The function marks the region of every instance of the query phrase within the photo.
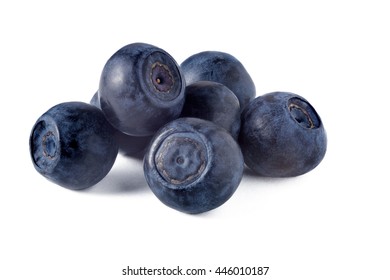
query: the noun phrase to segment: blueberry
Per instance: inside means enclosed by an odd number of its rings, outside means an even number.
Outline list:
[[[155,195],[166,205],[179,211],[192,214],[197,214],[217,208],[228,200],[236,190],[242,178],[244,164],[241,151],[237,143],[226,130],[209,121],[196,118],[180,118],[167,124],[158,131],[153,140],[144,160],[144,170],[146,181]]]
[[[139,159],[143,159],[147,148],[153,136],[132,136],[124,133],[118,130],[113,127],[114,134],[114,138],[118,144],[119,152],[122,155]],[[101,109],[97,91],[90,101],[90,103],[100,109]]]
[[[211,121],[224,128],[236,139],[237,139],[240,127],[240,116],[241,111],[238,99],[237,98],[232,91],[222,84],[210,81],[199,81],[187,86],[185,92],[186,97],[181,117],[192,117],[204,119]]]
[[[272,92],[256,98],[246,107],[242,113],[242,120],[241,129],[239,137],[239,143],[244,156],[245,164],[254,171],[262,176],[277,177],[288,177],[301,175],[312,170],[321,162],[325,155],[327,147],[327,136],[322,122],[318,114],[308,101],[299,95],[287,92]]]
[[[117,145],[112,136],[113,134],[112,127],[107,121],[102,111],[91,105],[81,102],[65,102],[52,107],[39,118],[34,125],[30,135],[29,143],[31,159],[35,168],[40,174],[58,185],[71,189],[77,190],[87,188],[97,183],[107,175],[114,163],[117,155],[118,149]]]
[[[256,97],[256,91],[254,83],[249,74],[240,61],[230,54],[217,51],[205,51],[193,55],[182,62],[181,66],[187,85],[195,82],[204,80],[218,82],[228,87],[237,96],[242,110],[248,103]]]
[[[101,74],[98,92],[101,108],[110,123],[117,129],[126,134],[137,136],[149,136],[154,134],[161,126],[170,121],[177,118],[180,114],[184,103],[184,97],[185,83],[180,69],[176,62],[166,51],[151,45],[143,43],[135,43],[124,46],[112,55],[106,63]]]

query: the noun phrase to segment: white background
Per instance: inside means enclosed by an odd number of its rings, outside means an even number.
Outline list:
[[[270,266],[268,276],[227,276],[211,274],[201,277],[182,276],[176,279],[390,279],[390,251],[389,130],[390,58],[390,11],[385,1],[196,1],[38,1],[2,1],[0,5],[1,174],[0,201],[0,279],[170,279],[175,277],[138,277],[122,276],[122,269],[128,266],[154,268],[171,267],[215,269],[219,266]],[[106,61],[117,49],[131,42],[146,42],[165,49],[180,63],[191,54],[206,50],[217,50],[231,53],[243,63],[255,82],[258,95],[277,90],[291,91],[306,97],[320,114],[328,134],[328,150],[324,160],[314,171],[296,178],[282,179],[267,179],[245,174],[239,189],[227,203],[217,209],[201,215],[187,215],[166,207],[151,193],[144,180],[141,162],[120,157],[110,173],[102,182],[86,191],[75,192],[54,185],[35,172],[29,156],[28,138],[34,121],[50,107],[60,102],[77,100],[88,102],[97,88],[101,71]]]

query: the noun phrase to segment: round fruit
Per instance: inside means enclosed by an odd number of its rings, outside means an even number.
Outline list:
[[[191,84],[198,81],[212,81],[220,83],[228,87],[237,97],[240,103],[241,110],[243,110],[248,103],[255,98],[256,94],[255,84],[241,62],[236,58],[230,54],[217,51],[204,51],[191,56],[182,62],[181,66],[187,85]]]
[[[118,151],[118,147],[113,138],[113,131],[111,126],[104,117],[102,111],[91,105],[81,102],[68,102],[61,103],[51,108],[40,117],[35,123],[31,132],[29,142],[31,159],[36,170],[43,176],[57,184],[64,187],[77,190],[87,188],[97,183],[106,176],[114,164]]]
[[[187,86],[185,92],[186,97],[181,117],[192,117],[199,118],[211,121],[227,130],[236,139],[237,139],[240,127],[240,123],[241,111],[238,99],[237,98],[232,91],[222,84],[210,81],[199,81]]]
[[[147,148],[153,136],[132,136],[124,133],[118,130],[113,127],[114,132],[113,136],[118,145],[119,153],[126,156],[135,158],[139,159],[143,159]],[[89,103],[101,109],[100,103],[99,101],[98,94],[96,91]]]
[[[185,83],[180,69],[176,62],[166,51],[151,45],[143,43],[133,43],[123,47],[111,56],[105,65],[102,72],[98,91],[101,108],[108,120],[115,128],[124,133],[135,136],[149,136],[155,133],[161,126],[170,121],[177,118],[180,114],[184,103],[184,97]]]
[[[327,144],[327,139],[325,130],[322,121],[317,113],[307,100],[300,96],[292,93],[284,92],[273,92],[258,97],[251,102],[245,109],[242,114],[242,121],[239,142],[244,156],[245,164],[254,171],[262,176],[277,177],[288,177],[301,175],[308,172],[316,167],[322,160],[326,152]]]
[[[209,121],[196,118],[180,118],[169,123],[159,130],[152,141],[150,148],[144,159],[144,173],[149,186],[153,192],[164,204],[181,212],[196,214],[211,210],[218,207],[227,201],[236,190],[242,178],[244,165],[241,151],[237,143],[226,130]]]

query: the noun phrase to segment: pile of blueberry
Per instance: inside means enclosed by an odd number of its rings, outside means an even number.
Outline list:
[[[63,187],[75,190],[81,190],[95,185],[109,173],[119,153],[128,156],[143,159],[145,178],[152,192],[166,205],[182,212],[194,214],[211,210],[225,203],[235,192],[243,176],[244,164],[260,176],[277,177],[288,177],[301,175],[315,168],[322,160],[326,152],[327,142],[326,133],[320,117],[306,99],[290,92],[273,92],[256,97],[255,85],[243,65],[233,56],[224,52],[210,51],[194,54],[179,65],[170,54],[160,48],[144,43],[134,43],[122,47],[109,58],[102,71],[98,88],[90,103],[78,102],[65,102],[52,107],[37,120],[32,129],[29,142],[31,159],[36,170],[46,178]]]

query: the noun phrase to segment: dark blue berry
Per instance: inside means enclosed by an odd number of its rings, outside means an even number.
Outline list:
[[[195,82],[204,80],[217,82],[225,85],[236,95],[240,103],[241,109],[243,109],[256,95],[255,85],[249,74],[240,61],[233,56],[227,53],[216,51],[205,51],[193,55],[182,62],[181,66],[187,85],[191,84]]]
[[[170,121],[177,118],[180,114],[184,103],[184,97],[185,83],[180,69],[176,62],[166,51],[151,45],[143,43],[133,43],[123,47],[111,56],[105,65],[102,72],[98,91],[101,108],[108,120],[115,128],[124,133],[135,136],[149,136],[154,134],[161,126]]]
[[[113,127],[114,134],[113,135],[118,145],[119,153],[126,156],[135,158],[139,159],[143,159],[147,148],[153,136],[132,136],[121,132]],[[90,103],[100,109],[101,109],[97,91],[90,101]]]
[[[46,112],[37,120],[32,129],[29,142],[31,159],[35,168],[40,174],[58,185],[71,189],[84,189],[97,183],[106,176],[114,164],[118,150],[117,144],[113,138],[113,131],[111,126],[107,121],[102,111],[91,105],[81,102],[65,102],[57,105],[51,108]]]
[[[181,116],[184,117],[192,117],[199,118],[211,121],[224,128],[236,139],[237,139],[240,127],[240,121],[241,112],[239,102],[237,98],[232,91],[222,84],[209,81],[199,81],[187,86],[185,92],[186,99]]]
[[[307,100],[300,96],[292,93],[284,92],[273,92],[258,97],[251,102],[243,111],[241,129],[239,137],[239,141],[244,157],[246,165],[254,171],[263,176],[276,177],[288,177],[301,175],[312,170],[321,162],[325,155],[327,147],[327,139],[325,130],[322,121],[317,113]]]
[[[209,121],[196,118],[180,118],[167,124],[158,131],[153,140],[144,161],[144,171],[147,182],[154,194],[166,205],[182,212],[196,214],[211,210],[218,207],[227,201],[237,189],[242,177],[244,164],[241,151],[237,143],[226,130]]]

